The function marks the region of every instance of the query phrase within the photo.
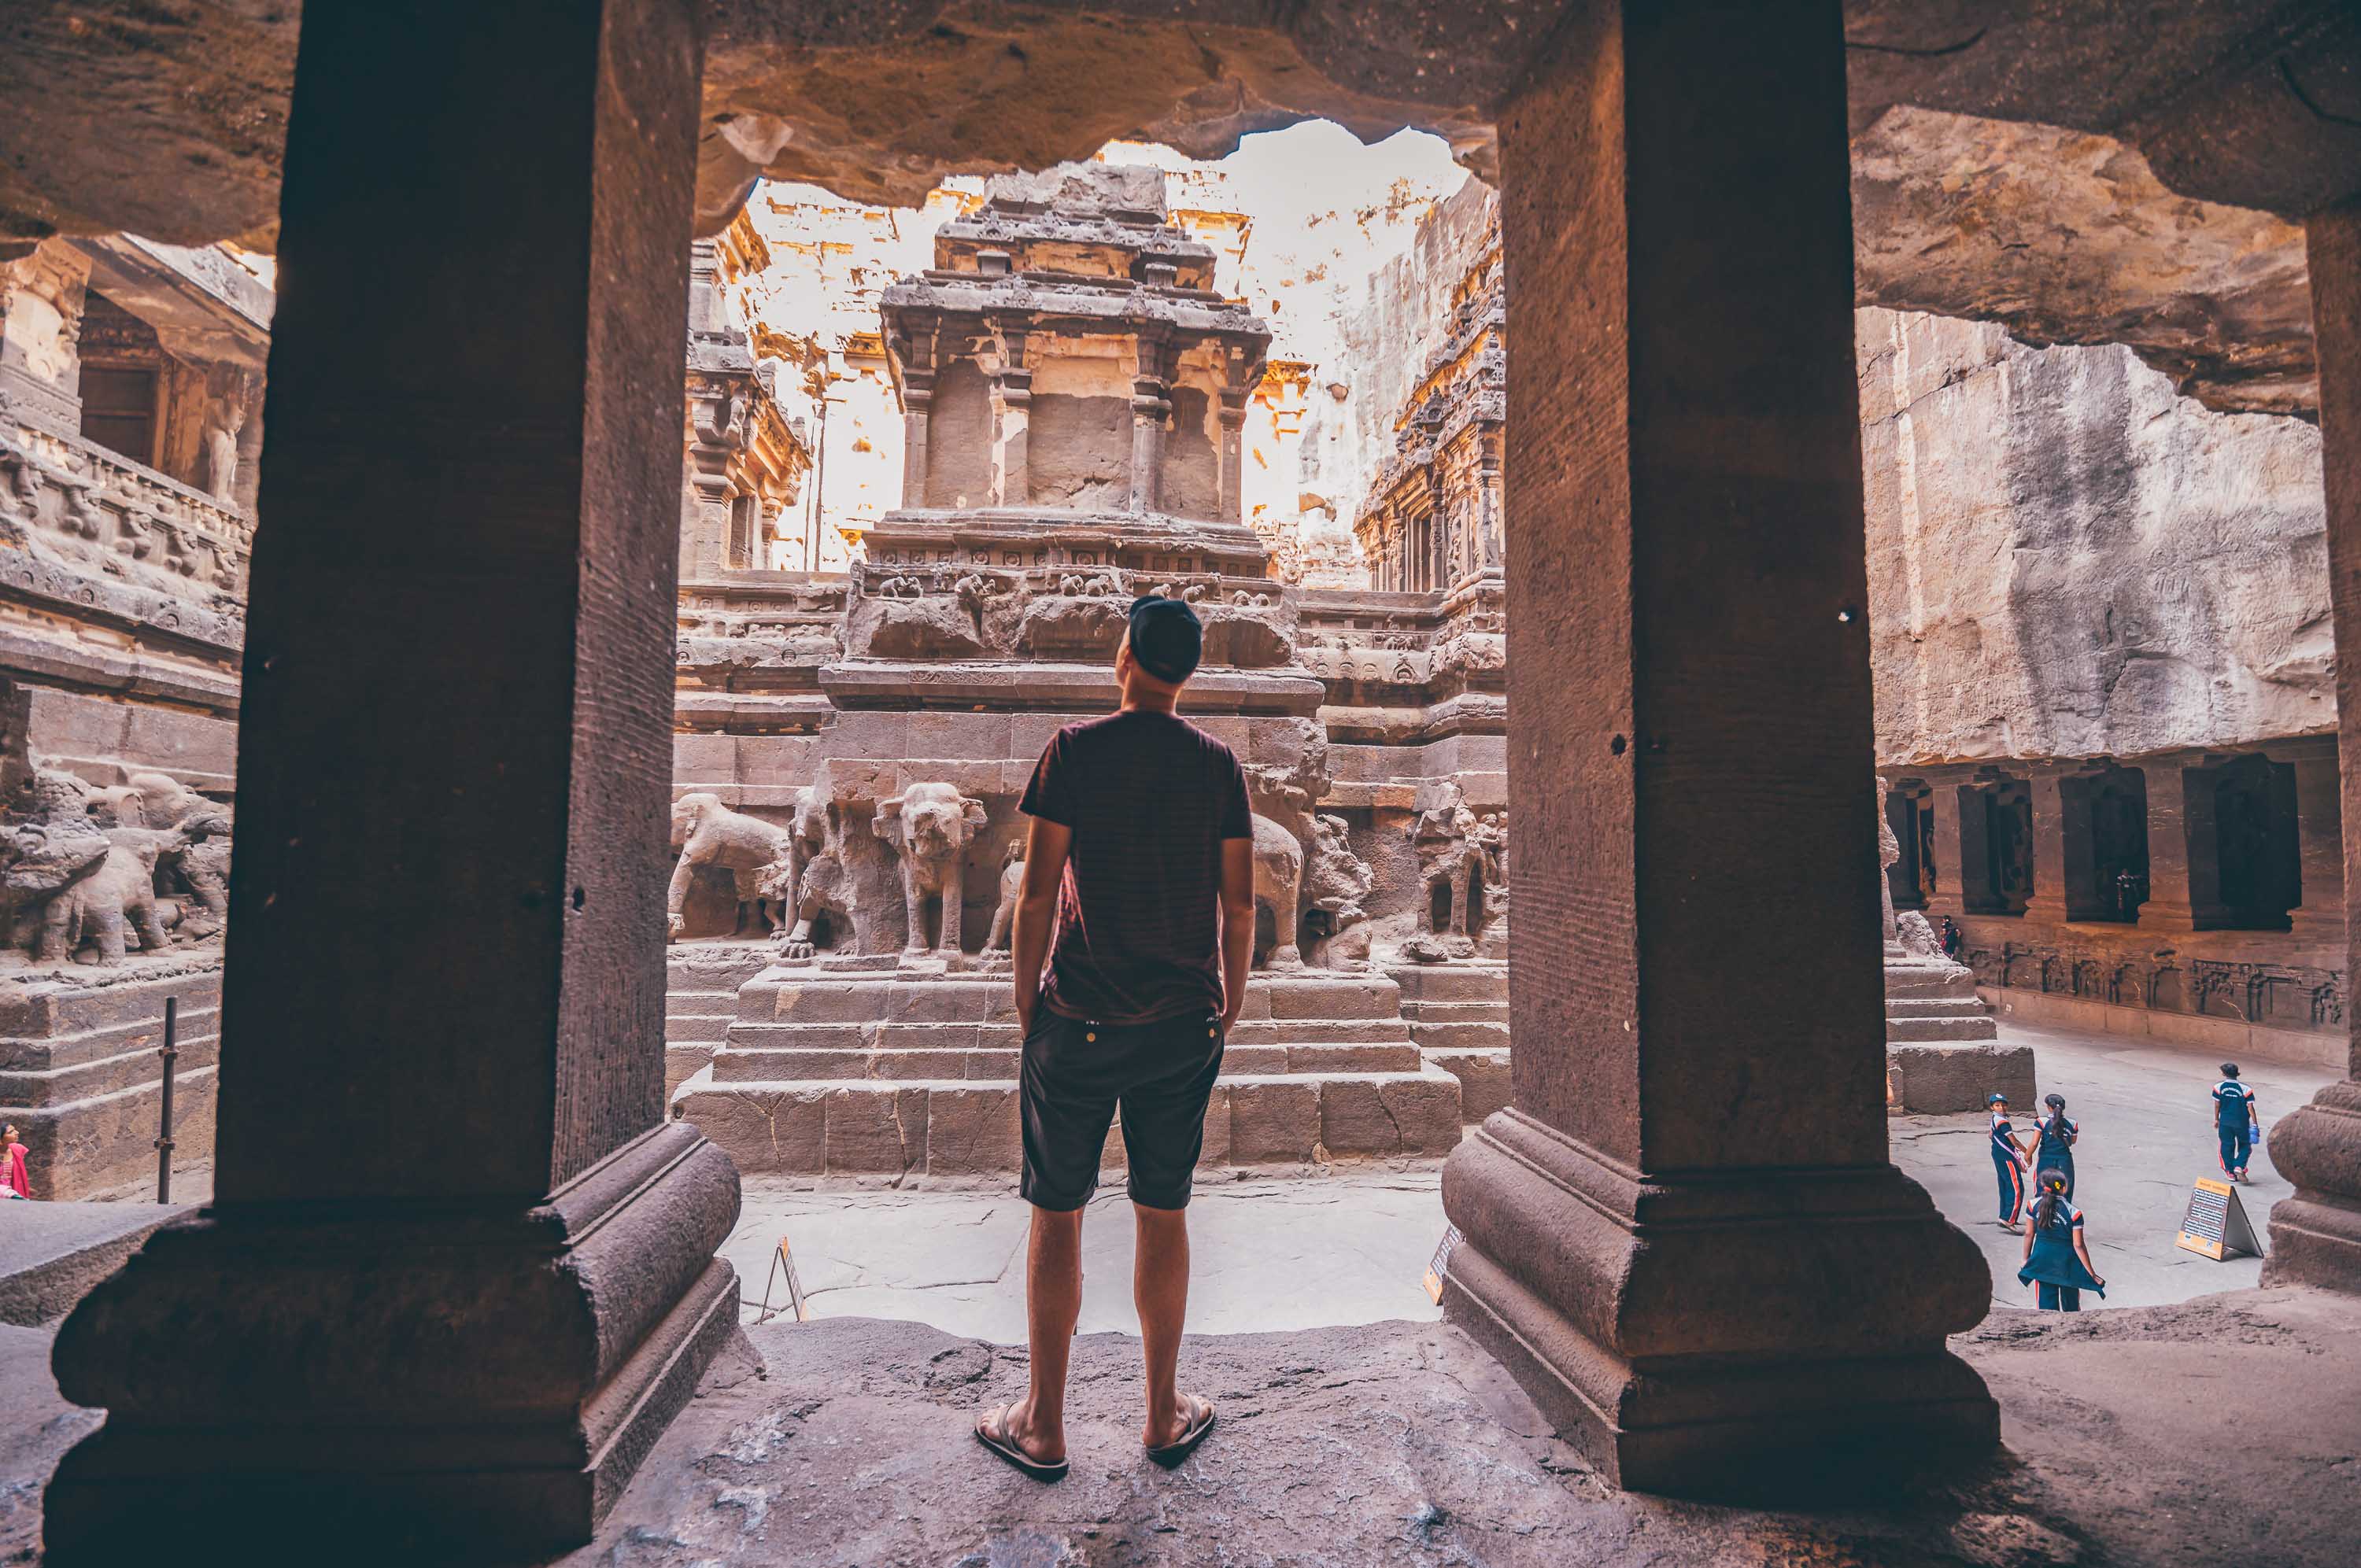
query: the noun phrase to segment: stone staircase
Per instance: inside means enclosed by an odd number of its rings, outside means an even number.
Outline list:
[[[738,989],[771,965],[775,950],[768,940],[679,943],[668,948],[665,1034],[665,1085],[668,1097],[689,1077],[704,1068],[722,1044],[736,1015]]]
[[[1884,959],[1889,1111],[1933,1113],[1982,1109],[1990,1093],[2004,1093],[2020,1112],[2031,1108],[2035,1092],[2033,1051],[2028,1045],[2002,1046],[1994,1019],[1975,991],[1973,971],[1945,958],[1914,956],[1889,943]]]
[[[671,1103],[747,1170],[803,1174],[968,1177],[1014,1173],[1022,1164],[1016,1082],[1021,1046],[1005,973],[943,973],[856,959],[844,967],[798,965],[766,968],[737,989],[734,1017],[709,1061],[679,1082]],[[1461,1080],[1426,1059],[1411,1038],[1396,982],[1379,974],[1310,972],[1255,976],[1208,1109],[1203,1167],[1293,1166],[1350,1157],[1439,1157],[1460,1138]],[[1119,1127],[1110,1137],[1106,1166],[1122,1167]]]
[[[1425,1061],[1457,1077],[1462,1088],[1462,1115],[1471,1124],[1509,1104],[1510,1099],[1507,964],[1503,962],[1454,962],[1440,964],[1400,964],[1385,970],[1400,990],[1402,1013]]]

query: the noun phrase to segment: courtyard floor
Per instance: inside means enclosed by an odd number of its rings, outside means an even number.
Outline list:
[[[1436,1163],[1417,1168],[1345,1167],[1325,1176],[1202,1180],[1192,1201],[1191,1332],[1213,1335],[1439,1318],[1421,1277],[1444,1227]],[[787,1239],[811,1317],[901,1318],[1003,1344],[1024,1339],[1023,1272],[1027,1209],[1013,1190],[950,1191],[815,1186],[758,1176],[746,1179],[744,1212],[724,1252],[736,1264],[753,1322],[781,1237]],[[2002,1023],[2002,1038],[2034,1045],[2043,1092],[2061,1092],[2081,1130],[2076,1193],[2110,1308],[2166,1304],[2257,1283],[2259,1258],[2213,1262],[2174,1245],[2193,1179],[2217,1174],[2209,1092],[2219,1074],[2216,1058],[2123,1038]],[[1997,1306],[2030,1307],[2030,1293],[2015,1280],[2022,1240],[1999,1229],[1983,1114],[1892,1118],[1893,1157],[1983,1249],[1993,1266]],[[1132,1223],[1119,1185],[1095,1198],[1086,1223],[1082,1333],[1131,1331]],[[2326,1070],[2258,1063],[2246,1072],[2267,1123],[2297,1107],[2333,1078]],[[2241,1200],[2258,1234],[2273,1202],[2292,1190],[2270,1166],[2267,1146],[2256,1154]],[[781,1283],[771,1288],[774,1307],[786,1299]]]

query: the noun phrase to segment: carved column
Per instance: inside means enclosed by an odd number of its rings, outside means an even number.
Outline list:
[[[702,48],[692,0],[598,0],[555,8],[428,0],[394,7],[322,0],[302,11],[278,236],[284,273],[269,370],[270,419],[245,654],[232,940],[224,983],[215,1201],[158,1234],[63,1325],[53,1355],[60,1390],[107,1417],[60,1465],[43,1502],[49,1562],[133,1563],[226,1540],[258,1561],[318,1557],[323,1539],[407,1550],[420,1561],[550,1554],[583,1541],[736,1322],[737,1281],[714,1254],[738,1212],[730,1162],[664,1107],[664,935],[682,373]]]
[[[1149,330],[1143,330],[1136,339],[1137,354],[1131,405],[1134,418],[1131,462],[1130,510],[1136,513],[1152,512],[1159,509],[1164,433],[1171,413],[1170,390],[1174,353],[1168,340]]]
[[[992,378],[992,395],[995,423],[992,505],[1023,508],[1029,502],[1028,422],[1033,372],[1027,363],[1027,334],[1022,330],[1005,328],[1000,334],[1000,366]]]
[[[1219,394],[1219,488],[1216,521],[1235,524],[1244,521],[1243,479],[1243,428],[1249,400],[1261,376],[1263,362],[1259,354],[1250,355],[1236,344],[1222,344],[1224,379]]]
[[[2361,649],[2361,199],[2312,214],[2305,225],[2310,285],[2321,381],[2321,422],[2333,614],[2339,650]],[[2309,1104],[2276,1124],[2268,1141],[2272,1163],[2297,1186],[2296,1195],[2273,1207],[2269,1223],[2271,1251],[2262,1275],[2266,1284],[2296,1282],[2361,1292],[2361,1051],[2348,1054],[2346,1078],[2322,1090]],[[2361,818],[2361,658],[2339,657],[2337,670],[2343,821]],[[2347,992],[2354,970],[2352,940],[2361,928],[2361,834],[2344,835],[2344,885],[2347,921]]]
[[[2192,932],[2194,927],[2188,851],[2183,761],[2174,757],[2143,764],[2142,771],[2147,812],[2148,895],[2139,911],[2136,926],[2142,936]]]
[[[935,333],[928,326],[918,334],[895,341],[894,351],[901,366],[901,395],[905,422],[905,455],[902,508],[921,509],[930,505],[928,482],[930,404],[937,369]]]
[[[1887,1158],[1872,723],[1841,5],[1837,0],[1762,8],[1685,0],[1597,0],[1576,8],[1499,124],[1512,335],[1532,373],[1512,382],[1510,743],[1520,870],[1511,970],[1513,1109],[1492,1115],[1444,1167],[1444,1207],[1466,1238],[1450,1265],[1446,1311],[1502,1360],[1565,1434],[1623,1486],[1680,1493],[1760,1489],[1793,1476],[1848,1478],[1931,1449],[1984,1452],[1998,1441],[1995,1402],[1944,1341],[1984,1314],[1992,1277],[1979,1252]],[[1749,927],[1746,985],[1716,983],[1697,969],[1746,909],[1780,912]]]

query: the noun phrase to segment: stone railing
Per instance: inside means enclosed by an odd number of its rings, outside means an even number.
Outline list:
[[[22,423],[0,412],[0,587],[54,600],[77,618],[98,617],[234,650],[242,641],[244,601],[255,522],[252,517],[153,470],[85,442]]]

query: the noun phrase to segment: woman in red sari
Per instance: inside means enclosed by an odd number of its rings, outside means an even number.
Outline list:
[[[30,1199],[26,1153],[17,1130],[12,1124],[0,1129],[0,1148],[5,1148],[5,1170],[0,1170],[0,1199]]]

